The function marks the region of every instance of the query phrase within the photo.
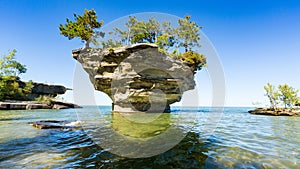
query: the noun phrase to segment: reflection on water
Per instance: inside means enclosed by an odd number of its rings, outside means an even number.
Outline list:
[[[153,137],[160,134],[165,131],[170,127],[171,127],[171,117],[170,113],[125,113],[113,112],[112,115],[112,123],[111,127],[117,132],[120,134],[131,137],[136,138],[144,138]]]
[[[89,131],[94,132],[98,130],[92,127],[88,128],[70,131],[54,130],[38,130],[29,125],[28,122],[40,120],[76,120],[77,116],[75,110],[63,110],[55,111],[51,110],[17,111],[0,111],[0,125],[1,129],[0,138],[0,168],[299,168],[300,154],[300,118],[294,117],[280,117],[260,116],[252,115],[247,113],[248,108],[226,108],[222,119],[214,133],[207,139],[203,135],[204,131],[201,131],[204,125],[205,117],[210,115],[211,111],[207,107],[200,110],[190,109],[173,112],[169,114],[161,114],[150,120],[154,116],[131,116],[129,117],[125,114],[113,114],[109,112],[110,107],[101,107],[106,112],[101,114],[102,121],[98,120],[99,113],[93,111],[89,106],[81,110],[83,110],[89,113],[95,119],[90,123],[102,122],[100,134],[105,135],[104,133],[110,131],[114,131],[124,138],[133,140],[140,138],[143,140],[149,140],[163,134],[171,128],[180,129],[185,135],[181,141],[173,147],[167,151],[157,155],[145,158],[128,158],[112,154],[109,149],[98,146],[93,138],[88,137]],[[178,122],[178,114],[187,112],[191,113],[195,112],[200,113],[197,119],[190,120],[190,116],[180,116],[181,120]],[[148,119],[149,126],[141,120],[142,117]],[[185,117],[189,119],[182,119]]]

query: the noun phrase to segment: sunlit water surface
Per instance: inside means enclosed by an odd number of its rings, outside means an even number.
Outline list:
[[[95,111],[98,107],[85,107],[79,110],[78,117],[75,109],[61,110],[39,110],[17,111],[0,111],[0,168],[296,168],[300,168],[300,117],[281,117],[252,115],[246,112],[252,108],[225,108],[224,113],[220,114],[209,108],[187,108],[173,107],[172,113],[159,115],[151,122],[135,124],[131,125],[125,117],[110,112],[111,107],[99,107],[100,111]],[[182,140],[172,148],[154,156],[142,158],[129,158],[112,153],[108,147],[101,147],[101,140],[105,141],[102,136],[97,140],[88,136],[88,132],[99,131],[97,123],[101,123],[101,133],[106,133],[112,129],[122,137],[135,138],[149,138],[161,135],[171,127],[178,128],[186,134]],[[41,120],[79,120],[85,122],[84,128],[73,130],[42,130],[32,127],[29,122]],[[221,117],[220,121],[212,119]],[[85,112],[84,116],[80,113]]]

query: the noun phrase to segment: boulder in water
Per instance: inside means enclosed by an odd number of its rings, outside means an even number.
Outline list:
[[[81,122],[79,121],[65,121],[49,120],[43,120],[41,121],[33,122],[31,123],[32,125],[33,126],[40,129],[74,129],[82,127],[80,126]]]

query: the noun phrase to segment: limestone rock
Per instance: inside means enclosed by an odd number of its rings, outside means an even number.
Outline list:
[[[263,115],[280,116],[300,116],[300,110],[285,109],[273,110],[275,109],[265,108],[258,108],[253,110],[247,111],[252,114]]]
[[[67,90],[72,90],[60,85],[52,85],[43,83],[33,82],[33,86],[31,90],[31,93],[26,96],[25,100],[31,100],[31,101],[38,97],[42,95],[48,96],[55,97],[60,94],[64,94]],[[20,88],[24,88],[26,85],[27,84],[23,81],[21,81],[19,77],[16,77],[15,82],[17,82]],[[17,100],[19,99],[17,98],[16,98]]]
[[[40,102],[30,101],[1,101],[0,104],[0,110],[23,110],[40,109],[50,109],[51,107],[46,104],[38,103]]]
[[[74,129],[82,127],[80,125],[80,121],[65,121],[49,120],[41,120],[43,121],[39,121],[30,123],[34,127],[41,129]]]
[[[75,104],[66,102],[58,101],[51,101],[52,106],[53,104],[52,109],[61,109],[76,108],[81,108],[81,107]]]
[[[149,44],[142,43],[110,49],[80,49],[72,51],[73,57],[82,64],[82,66],[87,73],[95,89],[105,93],[113,100],[113,110],[120,112],[133,112],[137,111],[150,112],[166,112],[170,111],[170,104],[180,101],[182,96],[183,92],[194,89],[195,85],[193,70],[182,62],[181,60],[172,58],[158,51],[158,47],[154,44]]]
[[[32,93],[46,95],[53,95],[64,94],[66,92],[67,88],[63,86],[59,85],[51,85],[40,83],[33,83]]]
[[[51,104],[47,104],[34,101],[1,101],[0,104],[0,110],[23,110],[42,109],[59,109],[76,108],[80,108],[80,106],[76,105],[76,104],[64,102],[58,101],[51,101]]]

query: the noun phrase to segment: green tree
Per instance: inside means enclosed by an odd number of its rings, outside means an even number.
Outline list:
[[[162,34],[161,30],[161,26],[159,22],[153,17],[151,17],[145,25],[146,25],[146,29],[148,34],[150,35],[149,38],[149,43],[156,43],[157,41],[157,37],[161,34]]]
[[[101,42],[102,48],[113,48],[122,46],[121,42],[111,39],[106,40],[108,41],[103,41]]]
[[[192,22],[189,15],[187,15],[183,18],[180,18],[178,21],[179,26],[180,27],[176,28],[176,34],[178,38],[179,46],[180,46],[184,47],[185,51],[185,52],[190,51],[192,51],[192,48],[196,46],[199,47],[201,46],[199,40],[200,42],[200,36],[199,31],[202,27],[198,26],[196,22]]]
[[[161,33],[160,23],[154,18],[153,17],[151,18],[146,22],[142,20],[143,21],[138,21],[135,16],[129,16],[129,20],[126,23],[127,30],[122,30],[118,28],[115,28],[116,33],[120,35],[123,43],[129,45],[133,43],[155,43],[157,40],[157,38]]]
[[[269,99],[271,107],[272,108],[276,110],[278,109],[279,99],[279,94],[275,86],[274,86],[269,83],[268,82],[266,86],[264,86],[264,91],[265,89],[266,94],[265,94]]]
[[[138,22],[138,21],[135,16],[129,16],[129,19],[125,24],[127,28],[127,30],[124,30],[117,28],[114,29],[117,35],[118,34],[119,34],[122,42],[126,45],[131,45],[132,42],[131,41],[132,37],[134,33],[134,28]]]
[[[66,21],[67,23],[63,25],[64,24],[60,24],[59,28],[61,34],[70,39],[77,37],[86,42],[84,47],[88,48],[91,42],[94,40],[93,37],[104,37],[104,33],[99,31],[99,28],[103,25],[103,21],[98,22],[97,19],[97,15],[95,11],[93,10],[85,10],[83,15],[81,16],[74,13],[74,21],[70,21],[67,17]]]
[[[142,21],[137,20],[135,16],[129,16],[129,18],[125,25],[128,28],[125,30],[118,28],[114,28],[114,34],[120,37],[120,41],[109,39],[104,42],[101,42],[103,48],[116,47],[123,45],[129,45],[137,43],[153,43],[157,44],[159,50],[169,56],[180,59],[186,63],[194,71],[199,70],[206,65],[206,57],[200,54],[193,50],[194,47],[200,47],[200,37],[199,30],[202,28],[190,20],[190,16],[187,15],[183,18],[178,19],[179,26],[177,28],[173,28],[170,23],[165,21],[161,24],[152,16],[148,21],[140,20]],[[182,54],[181,46],[185,49]]]
[[[146,43],[144,42],[152,43],[151,40],[151,35],[148,31],[147,28],[148,30],[146,23],[143,21],[139,21],[133,26],[131,31],[132,31],[131,43]]]
[[[299,99],[297,95],[299,91],[300,90],[295,89],[292,87],[286,84],[282,85],[279,85],[278,87],[280,95],[279,98],[282,102],[284,104],[285,108],[290,107],[288,108],[293,108],[293,106],[295,106]]]
[[[19,100],[25,99],[26,95],[30,93],[33,86],[32,82],[28,82],[24,84],[24,83],[20,82],[20,80],[18,76],[19,75],[26,72],[26,70],[27,70],[25,65],[23,65],[15,60],[15,56],[16,50],[12,50],[8,55],[3,55],[1,59],[0,60],[0,100],[6,99],[10,99]]]
[[[3,55],[1,59],[0,60],[0,76],[17,76],[21,74],[26,72],[27,70],[25,65],[23,65],[15,60],[15,55],[17,51],[15,50],[11,50],[8,55]]]
[[[158,35],[156,43],[161,50],[166,53],[168,53],[169,49],[174,46],[175,42],[174,30],[171,26],[170,22],[166,22],[166,21],[162,23],[162,26],[161,31],[162,31],[161,35]]]

